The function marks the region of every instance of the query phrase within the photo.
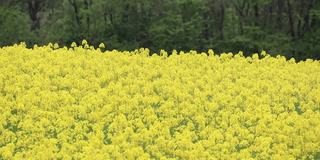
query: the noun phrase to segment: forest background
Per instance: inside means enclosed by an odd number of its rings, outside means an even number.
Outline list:
[[[0,46],[11,45],[25,40],[29,46],[36,44],[46,44],[50,42],[56,42],[63,46],[69,46],[73,42],[80,42],[84,39],[88,40],[92,45],[97,46],[102,42],[106,44],[108,49],[131,50],[143,47],[148,48],[155,52],[164,49],[168,51],[175,49],[185,51],[193,50],[206,51],[211,48],[218,53],[225,52],[235,52],[242,51],[247,55],[260,52],[265,50],[272,55],[280,54],[289,58],[293,57],[299,60],[310,58],[315,59],[320,59],[320,0],[315,0],[0,0]]]

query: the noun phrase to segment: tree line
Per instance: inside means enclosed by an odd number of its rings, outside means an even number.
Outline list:
[[[194,50],[205,51],[211,48],[218,52],[234,52],[243,51],[247,55],[265,50],[274,55],[279,54],[300,59],[312,58],[320,60],[320,0],[314,0],[53,0],[0,0],[0,46],[10,45],[25,40],[29,45],[38,44],[45,44],[49,42],[57,42],[61,45],[69,45],[73,42],[80,42],[83,38],[96,46],[101,42],[107,43],[107,49],[130,50],[142,47],[150,48],[154,52],[164,49],[169,51],[174,49],[181,50]]]

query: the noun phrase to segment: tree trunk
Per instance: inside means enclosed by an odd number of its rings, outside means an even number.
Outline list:
[[[255,3],[254,8],[255,23],[256,26],[260,25],[259,24],[259,20],[260,16],[258,3]]]
[[[283,6],[283,0],[277,0],[277,21],[276,19],[277,23],[277,28],[280,30],[284,29],[283,28],[282,17],[284,4]]]
[[[76,20],[76,22],[79,28],[81,27],[81,23],[79,13],[79,9],[77,4],[75,0],[69,0],[69,2],[71,5],[73,7]]]
[[[244,0],[240,2],[242,2],[243,3],[239,3],[233,2],[233,6],[234,5],[236,11],[239,18],[239,30],[241,35],[243,35],[244,31],[244,22],[245,14],[247,14],[248,10],[246,8],[247,2]]]
[[[86,14],[86,19],[87,27],[86,31],[87,29],[87,33],[90,33],[90,16],[88,12]],[[90,0],[84,0],[85,9],[88,11],[90,6],[92,5],[92,1]]]
[[[304,33],[310,30],[311,26],[311,21],[312,19],[310,17],[310,10],[313,9],[315,1],[314,0],[310,0],[307,7],[307,10],[303,18],[304,22],[304,24],[302,28],[302,32]]]
[[[268,8],[268,13],[267,18],[268,16],[270,26],[273,27],[273,11],[274,13],[273,8],[273,4],[271,4]],[[264,21],[264,26],[267,26],[267,23],[266,25],[267,21]]]
[[[41,9],[41,1],[37,0],[32,0],[28,1],[28,7],[29,15],[32,21],[31,30],[33,31],[39,29],[40,29],[40,18],[39,13]]]
[[[207,42],[209,39],[209,28],[208,19],[208,15],[206,12],[204,15],[204,28],[203,35],[204,33],[204,38]]]
[[[225,8],[223,4],[221,4],[220,7],[220,17],[221,15],[220,20],[219,28],[220,34],[220,40],[223,40],[224,38],[224,26],[225,12]]]
[[[295,35],[294,22],[293,18],[292,7],[290,1],[291,0],[286,0],[287,4],[287,8],[288,12],[287,11],[289,22],[289,31],[293,39],[295,39]]]

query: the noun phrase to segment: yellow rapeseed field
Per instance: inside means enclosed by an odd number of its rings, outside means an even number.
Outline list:
[[[228,53],[217,55],[210,49],[207,54],[191,51],[187,53],[174,51],[169,57],[166,51],[151,55],[148,49],[141,49],[133,51],[104,51],[103,43],[97,50],[84,41],[80,47],[73,43],[71,48],[61,48],[56,44],[38,46],[28,49],[24,43],[0,48],[0,159],[88,159],[92,160],[109,159],[271,159],[277,160],[304,159],[316,159],[320,157],[320,62],[313,60],[297,62],[293,59],[287,60],[283,56],[272,57],[264,52],[245,58],[241,53],[235,54]]]

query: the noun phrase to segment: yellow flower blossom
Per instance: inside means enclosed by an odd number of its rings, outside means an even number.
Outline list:
[[[143,48],[130,51],[105,50],[103,55],[99,49],[106,48],[102,42],[96,49],[84,39],[79,47],[74,41],[70,47],[59,48],[58,43],[27,48],[26,43],[22,43],[0,48],[0,159],[315,159],[320,157],[320,62],[316,60],[297,61],[293,59],[288,60],[281,56],[273,57],[263,51],[260,55],[256,54],[246,58],[241,51],[237,54],[230,53],[216,54],[210,49],[207,53],[194,51],[185,52],[173,50],[171,55],[162,49],[159,54],[151,54],[149,49]]]

